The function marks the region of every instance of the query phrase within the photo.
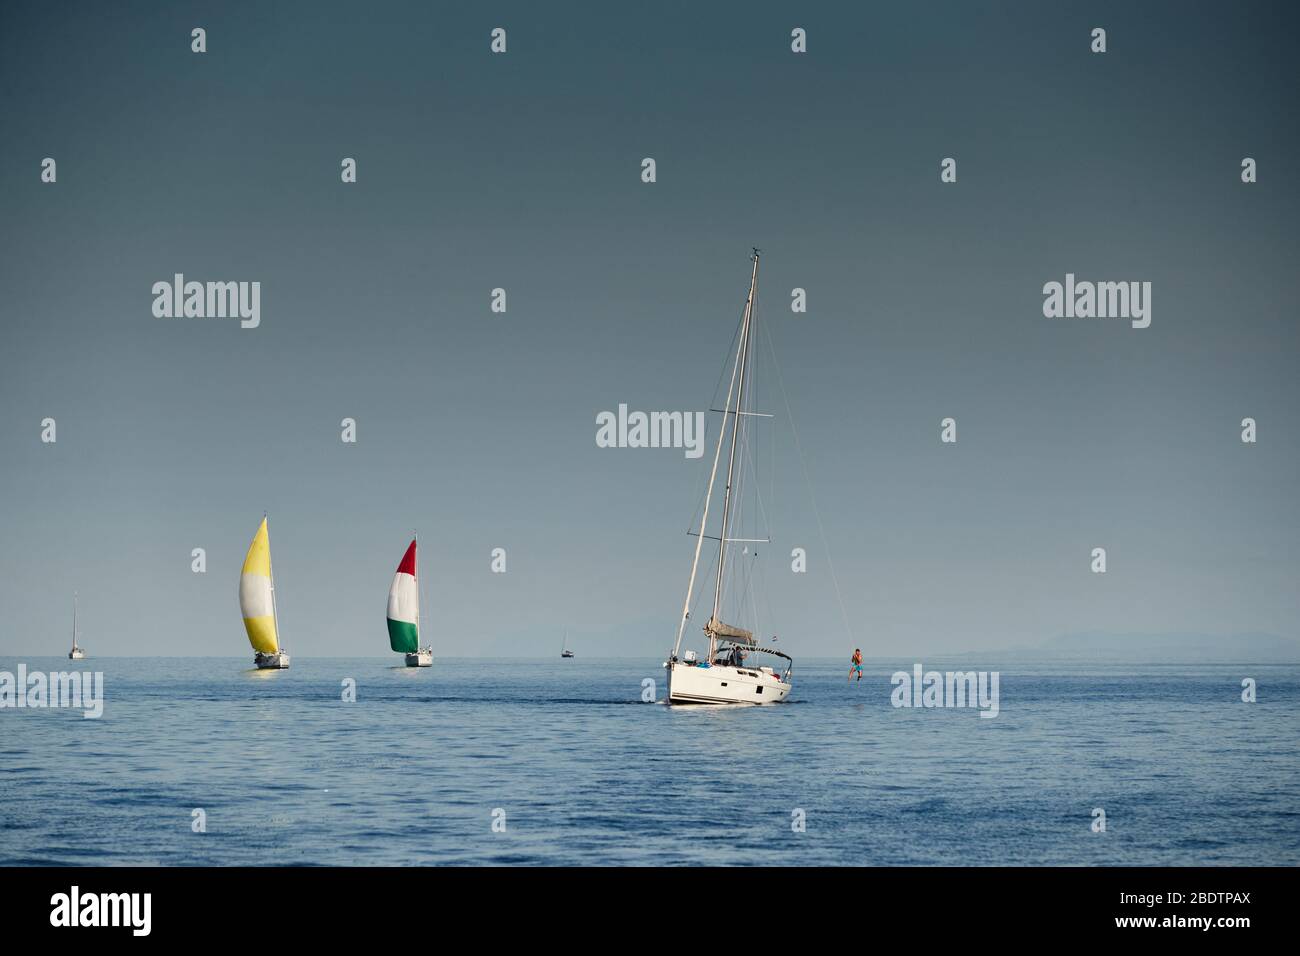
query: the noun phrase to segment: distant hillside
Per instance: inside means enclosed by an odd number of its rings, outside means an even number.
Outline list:
[[[1038,646],[1017,648],[1014,654],[1034,657],[1185,662],[1300,662],[1300,641],[1273,634],[1255,632],[1221,635],[1194,633],[1134,633],[1080,632],[1061,635]]]

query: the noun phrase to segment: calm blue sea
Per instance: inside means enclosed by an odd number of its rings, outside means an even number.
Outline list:
[[[436,660],[432,670],[406,669],[387,659],[296,659],[287,673],[257,673],[245,659],[89,659],[79,666],[105,672],[105,716],[85,721],[77,710],[0,710],[0,864],[299,864],[1300,864],[1300,666],[1005,663],[1000,669],[1000,716],[982,720],[975,710],[904,710],[891,707],[889,674],[914,662],[867,660],[864,681],[849,685],[842,661],[797,662],[792,702],[762,709],[692,709],[640,703],[643,677],[663,684],[660,660],[545,660]],[[29,669],[67,670],[66,658],[27,658]],[[1240,680],[1257,679],[1259,702],[1241,703]],[[341,701],[343,678],[356,679],[357,702]],[[1092,810],[1106,812],[1107,833],[1092,833]],[[206,833],[192,832],[193,809],[206,813]],[[971,669],[969,662],[926,661],[926,667]],[[804,810],[806,832],[791,831],[794,809]],[[497,809],[504,812],[505,832],[492,830]],[[0,657],[0,670],[16,671],[18,660]]]

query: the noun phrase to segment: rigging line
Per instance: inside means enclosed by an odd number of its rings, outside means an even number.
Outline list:
[[[770,626],[775,620],[768,591],[764,563],[760,558],[757,545],[754,547],[749,570],[751,578],[749,594],[755,634],[761,630],[759,622],[765,622]],[[746,481],[746,488],[752,483],[754,500],[762,527],[761,533],[770,539],[764,546],[771,546],[772,529],[762,490],[761,474],[757,468],[758,448],[760,444],[758,437],[759,433],[756,429],[752,434],[747,434],[745,446],[746,460],[751,466]],[[762,615],[757,605],[760,593],[763,606]],[[740,499],[748,504],[748,495]],[[768,445],[774,447],[775,441],[768,441]],[[773,458],[773,471],[775,463]]]
[[[754,448],[757,443],[757,430],[751,431],[751,423],[746,422],[741,437],[742,454],[742,467],[738,470],[735,495],[736,509],[735,525],[740,528],[747,527],[746,521],[750,518],[749,491],[751,484],[762,528],[753,535],[771,537],[771,528],[761,489]],[[753,597],[753,590],[748,591],[755,621],[760,618]],[[757,584],[765,588],[765,581],[762,577],[761,563],[759,567],[760,578]],[[764,592],[764,600],[770,618],[770,602]],[[732,567],[738,560],[733,553]],[[743,467],[746,462],[751,466],[748,470]],[[753,588],[752,583],[747,583],[745,588]],[[757,548],[752,552],[757,558]],[[743,590],[741,605],[743,609]]]
[[[748,554],[750,559],[747,563],[745,597],[748,597],[751,613],[749,617],[753,634],[761,634],[760,621],[755,594],[757,589],[753,586],[755,578],[755,568],[757,564],[758,554],[756,550]]]
[[[712,406],[719,404],[717,400],[721,392],[721,384],[727,377],[726,365],[731,364],[730,359],[734,353],[743,324],[744,318],[744,309],[742,304],[742,314],[733,333],[733,338],[721,364],[720,370],[713,395]]]
[[[793,416],[777,358],[775,348],[770,335],[764,325],[764,333],[767,337],[777,380],[790,423],[791,433],[798,456],[823,545],[826,551],[828,566],[845,627],[845,633],[850,644],[854,642],[852,630],[842,596],[824,527],[808,470],[805,456],[798,438]]]
[[[776,501],[775,493],[776,455],[776,440],[774,432],[767,444],[770,450],[769,495],[767,499],[775,510]],[[763,322],[763,339],[767,342],[766,357],[761,346],[755,353],[756,359],[755,366],[765,358],[774,366],[775,356],[770,334]],[[751,322],[761,317],[762,294],[755,289],[754,303],[751,308]],[[761,474],[757,468],[757,459],[760,453],[756,450],[752,460],[756,488],[761,489]],[[763,521],[770,537],[771,527],[766,509],[759,494],[759,503]],[[757,397],[757,387],[751,380],[751,389]],[[752,407],[757,408],[762,407],[756,400]],[[756,372],[751,372],[751,379],[758,376]]]
[[[704,539],[709,506],[726,432],[724,415],[724,426],[720,433],[708,482],[704,510],[701,516],[701,533],[696,542],[690,575],[672,655],[672,660],[676,661],[690,612],[692,593],[698,570],[698,564]],[[711,616],[716,618],[716,606],[722,581],[722,557],[725,553],[726,535],[726,507],[724,503],[724,511],[719,539],[719,575],[715,585],[715,614]],[[738,367],[742,364],[742,355],[748,342],[750,313],[747,305],[741,342],[733,367],[731,382],[735,385]],[[752,300],[757,268],[757,259],[755,257],[748,302]],[[709,631],[709,656],[712,657],[714,646],[714,634]],[[730,409],[731,387],[729,386],[725,408]],[[741,408],[743,395],[737,394],[736,408]],[[739,369],[742,383],[743,379],[743,369]],[[734,457],[734,435],[732,452]],[[730,461],[728,467],[730,473]]]
[[[728,456],[719,540],[718,572],[715,585],[712,619],[717,620],[720,611],[730,515],[737,443],[742,416],[737,414],[732,423],[731,441]],[[737,382],[736,407],[737,412],[745,409],[746,384],[747,376],[750,372],[749,357],[752,350],[754,313],[753,308],[757,290],[758,253],[754,251],[750,286],[747,294],[744,324],[741,334],[737,361],[739,365],[739,378],[733,373],[733,380]],[[714,633],[710,633],[710,657],[714,652],[716,640]],[[720,435],[719,456],[726,433],[725,426]],[[729,401],[725,408],[731,408]]]
[[[703,581],[700,592],[696,594],[689,615],[691,620],[695,620],[699,604],[705,592],[709,590],[708,586],[712,579],[710,571],[710,576]]]
[[[766,522],[766,510],[762,502],[761,479],[756,462],[756,448],[760,443],[760,433],[754,420],[742,419],[737,423],[740,428],[741,466],[737,472],[734,492],[735,508],[735,526],[745,528],[751,517],[749,489],[753,485],[753,496],[758,508],[760,521]],[[742,585],[735,604],[736,622],[748,617],[755,632],[761,631],[756,594],[760,583],[755,574],[755,566],[758,562],[757,548],[751,550],[748,546],[739,553],[732,552],[730,563],[734,573],[739,574]],[[750,396],[757,395],[756,380],[761,377],[757,374],[755,363],[751,362],[746,386]],[[751,323],[757,321],[756,305],[758,297],[756,293],[755,304],[751,305]],[[751,397],[750,408],[758,406]],[[747,605],[752,613],[745,615],[744,610]],[[757,357],[760,350],[755,349],[752,357]]]
[[[727,609],[735,611],[737,616],[731,619],[733,623],[741,620],[741,615],[745,607],[751,581],[749,562],[742,559],[750,556],[749,547],[747,543],[739,552],[733,550],[728,557],[728,566],[732,574],[738,582],[738,587],[734,589],[734,594],[727,596],[735,599],[734,604]]]
[[[752,559],[744,569],[745,573],[745,588],[741,595],[741,599],[737,609],[737,614],[740,615],[744,608],[747,598],[751,607],[754,607],[754,602],[752,584],[753,575],[752,572]],[[758,631],[756,609],[755,607],[755,613],[751,619],[751,627],[756,634]]]
[[[741,595],[740,608],[744,607],[745,600],[747,596],[751,613],[750,618],[754,632],[759,633],[762,629],[760,625],[766,619],[759,614],[756,594],[763,590],[764,605],[768,604],[762,569],[757,546],[747,547],[742,553],[750,559],[743,566],[744,588]],[[758,479],[756,469],[748,476],[742,468],[741,474],[743,482],[740,487],[741,492],[745,492],[751,483],[754,488],[754,497],[759,507],[760,514],[765,519],[762,506],[761,483]],[[749,518],[748,495],[743,493],[739,497],[741,507],[738,513]],[[752,448],[748,448],[746,458],[752,461]],[[740,561],[740,557],[736,557],[735,561]]]
[[[770,629],[774,638],[776,635],[776,618],[773,612],[769,596],[769,592],[763,567],[763,563],[758,561],[756,553],[756,558],[755,563],[757,566],[760,590],[763,596],[764,610],[765,620],[771,625]]]
[[[776,453],[777,445],[777,434],[774,428],[768,441],[770,458],[769,483],[769,495],[767,500],[773,513],[777,513],[777,501],[775,493],[777,485],[775,479],[777,457]],[[770,369],[774,360],[773,352],[770,340],[770,334],[764,338],[768,345],[765,357],[768,369]]]
[[[733,338],[721,366],[713,397],[710,403],[710,408],[715,408],[719,403],[717,399],[721,391],[721,383],[726,377],[726,367],[733,352],[743,324],[743,306],[742,316],[733,333]],[[697,506],[693,513],[687,528],[689,534],[702,510],[705,497],[708,489],[705,485],[708,476],[701,470],[696,482],[697,494]],[[708,448],[707,427],[704,435],[699,436],[702,448]],[[724,412],[721,427],[726,428],[727,416]],[[700,534],[706,533],[707,529],[700,527]]]
[[[762,524],[762,529],[766,537],[771,537],[771,525],[766,508],[765,508],[761,491],[761,481],[756,478],[752,481],[754,489],[754,496],[758,507],[760,520]],[[753,473],[756,477],[758,473],[755,452],[754,454],[748,441],[745,445],[746,459],[750,464]],[[747,487],[750,482],[745,482]],[[755,537],[760,536],[755,533]]]
[[[724,589],[719,613],[721,620],[735,624],[739,622],[738,612],[744,608],[745,581],[743,564],[738,556],[744,550],[738,547],[729,549],[725,555],[725,578],[731,585]],[[744,485],[744,468],[738,468],[732,486],[732,512],[730,524],[736,536],[743,536],[745,513],[743,495],[741,491]]]

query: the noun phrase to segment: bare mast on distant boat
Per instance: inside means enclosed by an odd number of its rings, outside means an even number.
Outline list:
[[[77,627],[78,615],[77,611],[78,599],[77,592],[74,591],[74,611],[72,637],[72,646],[68,655],[69,659],[74,660],[81,660],[86,657],[84,649],[79,646],[77,640]]]

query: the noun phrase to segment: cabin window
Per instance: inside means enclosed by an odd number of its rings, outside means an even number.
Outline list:
[[[763,690],[763,688],[761,685],[756,687],[756,693],[758,694],[762,694]]]

